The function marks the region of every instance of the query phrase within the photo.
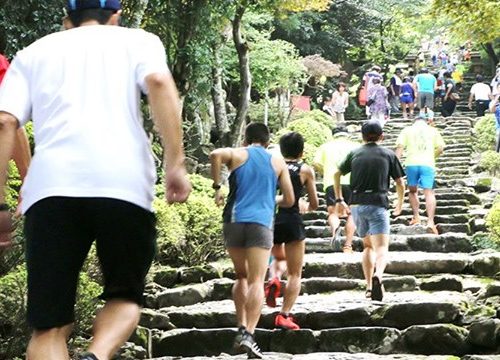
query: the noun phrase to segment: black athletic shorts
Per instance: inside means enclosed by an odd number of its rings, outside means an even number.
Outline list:
[[[305,229],[302,218],[299,214],[282,214],[276,217],[276,221],[274,225],[274,244],[282,244],[305,239]]]
[[[325,190],[325,194],[327,206],[335,206],[335,200],[336,200],[334,191],[333,186],[328,186]],[[351,186],[349,185],[341,185],[342,191],[342,195],[344,199],[344,200],[348,205],[350,204],[352,199],[352,195]]]
[[[50,197],[37,202],[27,211],[25,220],[26,252],[28,275],[28,306],[27,315],[29,324],[36,329],[45,329],[63,326],[74,322],[74,309],[78,278],[84,261],[92,244],[96,240],[96,248],[104,279],[104,289],[101,299],[124,299],[142,305],[145,279],[156,251],[156,220],[154,214],[129,202],[106,198],[86,198]]]

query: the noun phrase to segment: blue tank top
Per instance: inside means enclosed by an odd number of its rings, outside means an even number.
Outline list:
[[[247,148],[248,154],[248,160],[230,173],[229,180],[230,190],[227,203],[224,209],[223,216],[224,223],[256,223],[272,229],[275,209],[275,201],[277,181],[277,177],[271,162],[271,155],[262,146],[250,146]]]

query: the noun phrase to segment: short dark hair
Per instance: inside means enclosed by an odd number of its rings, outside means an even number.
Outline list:
[[[372,84],[377,84],[381,83],[381,79],[378,77],[373,77],[372,82]]]
[[[476,77],[476,82],[483,82],[484,78],[481,74],[477,74]],[[0,50],[1,52],[1,47]]]
[[[382,134],[378,134],[370,133],[368,134],[362,134],[362,137],[365,142],[376,142],[380,140],[382,136]]]
[[[424,67],[425,68],[423,68],[419,71],[422,73],[429,73],[429,69]]]
[[[86,9],[71,11],[68,15],[68,17],[73,25],[73,26],[78,27],[83,23],[87,21],[91,21],[93,20],[97,21],[100,25],[104,25],[108,22],[112,15],[118,11],[114,10],[106,9],[93,8],[91,9]]]
[[[259,123],[251,123],[246,127],[245,134],[245,142],[249,145],[253,143],[259,143],[263,145],[269,143],[270,135],[269,129],[265,124]]]
[[[281,153],[285,158],[291,158],[295,159],[299,157],[303,153],[304,147],[304,140],[303,136],[299,133],[295,132],[289,132],[280,138],[279,142]]]
[[[347,87],[345,83],[344,82],[340,82],[337,84],[337,88],[339,91],[340,87],[344,87],[345,90]]]
[[[443,73],[443,76],[446,78],[450,78],[452,77],[451,72],[447,71]]]

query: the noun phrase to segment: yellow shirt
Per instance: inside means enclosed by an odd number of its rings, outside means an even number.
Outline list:
[[[423,120],[416,120],[414,124],[403,129],[397,140],[396,145],[404,147],[406,156],[405,165],[408,166],[428,166],[434,168],[435,166],[435,150],[440,147],[444,147],[445,144],[443,139],[437,129],[429,125]]]
[[[360,146],[358,143],[351,141],[348,137],[340,136],[329,142],[322,145],[317,152],[314,159],[314,163],[320,166],[323,170],[323,183],[324,189],[334,184],[334,175],[340,164],[350,152]],[[347,174],[341,177],[341,184],[346,185],[350,185],[350,174]]]

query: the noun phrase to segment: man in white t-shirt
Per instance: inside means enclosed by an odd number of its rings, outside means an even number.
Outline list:
[[[492,96],[491,94],[491,90],[490,86],[483,82],[484,80],[483,76],[478,74],[476,77],[476,83],[471,87],[468,106],[472,111],[472,102],[475,98],[476,116],[480,117],[484,116],[485,112],[488,108]]]
[[[152,209],[156,171],[148,137],[144,130],[140,107],[141,92],[147,94],[154,121],[165,143],[166,181],[166,197],[169,202],[186,201],[191,188],[186,176],[183,151],[179,100],[176,88],[166,63],[165,50],[159,38],[142,30],[118,27],[122,7],[119,0],[68,0],[68,17],[64,23],[69,30],[48,35],[19,52],[8,70],[0,91],[0,245],[8,243],[10,236],[10,215],[4,203],[7,162],[13,150],[16,129],[33,119],[35,134],[35,153],[22,189],[28,278],[28,321],[34,330],[27,351],[27,360],[69,360],[66,343],[74,321],[75,294],[80,270],[90,248],[95,241],[104,279],[104,289],[102,297],[107,302],[95,319],[93,338],[87,353],[79,355],[84,360],[109,360],[135,329],[139,320],[145,279],[155,252],[155,219]]]

